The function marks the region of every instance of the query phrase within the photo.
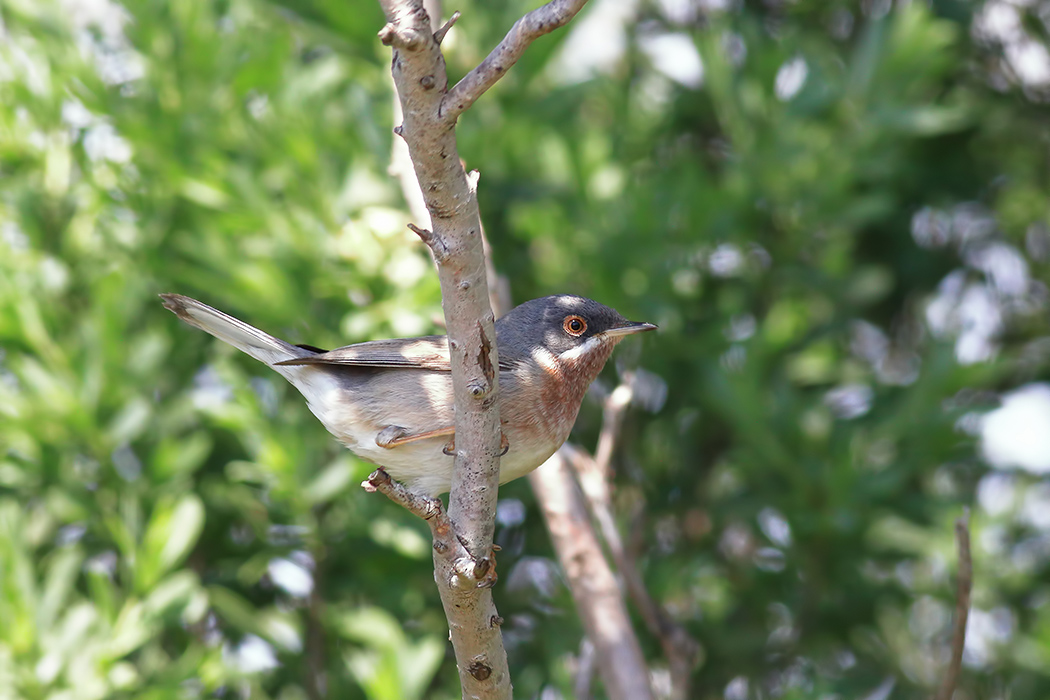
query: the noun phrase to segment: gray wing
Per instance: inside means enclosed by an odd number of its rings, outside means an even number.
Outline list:
[[[446,372],[451,371],[447,338],[443,336],[429,336],[419,338],[379,340],[360,343],[317,354],[289,359],[275,364],[282,365],[334,365],[381,368],[414,368]]]
[[[296,346],[317,353],[273,363],[277,365],[335,365],[370,368],[412,368],[443,372],[451,372],[447,336],[426,336],[417,338],[368,341],[327,351],[309,346]],[[504,371],[511,369],[511,364],[500,360],[500,369]]]

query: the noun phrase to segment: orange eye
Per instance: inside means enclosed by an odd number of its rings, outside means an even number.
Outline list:
[[[574,337],[580,337],[587,329],[587,324],[585,320],[579,316],[573,315],[565,318],[563,325],[565,332]]]

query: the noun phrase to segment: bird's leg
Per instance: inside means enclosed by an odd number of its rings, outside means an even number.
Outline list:
[[[392,449],[401,445],[434,437],[449,435],[454,435],[454,427],[447,427],[419,433],[411,433],[404,427],[393,425],[389,425],[378,433],[375,440],[377,445],[386,449]]]

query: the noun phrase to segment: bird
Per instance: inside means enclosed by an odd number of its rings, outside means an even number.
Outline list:
[[[296,388],[328,432],[360,458],[376,464],[411,491],[432,498],[451,490],[454,447],[454,412],[450,357],[447,336],[437,335],[412,338],[367,341],[328,351],[313,346],[290,344],[192,298],[178,294],[160,294],[164,305],[183,321],[210,334],[273,368]],[[588,388],[602,370],[617,344],[629,335],[656,329],[655,324],[629,321],[611,308],[581,296],[562,294],[525,301],[494,322],[499,360],[499,398],[503,448],[499,480],[502,484],[525,475],[547,460],[568,438]]]

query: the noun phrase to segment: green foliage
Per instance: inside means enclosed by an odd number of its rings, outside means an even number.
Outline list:
[[[414,700],[422,697],[427,684],[439,665],[444,653],[442,640],[437,637],[427,637],[416,643],[407,638],[395,619],[379,608],[358,608],[343,615],[340,625],[343,636],[364,646],[366,650],[350,652],[346,658],[347,666],[370,697],[385,700]]]
[[[600,31],[623,39],[623,54],[590,70],[582,26],[610,13],[595,5],[567,31],[542,39],[459,123],[462,156],[482,173],[479,197],[496,262],[519,300],[557,292],[582,292],[662,329],[617,351],[619,369],[642,367],[668,389],[662,407],[631,412],[617,457],[617,510],[637,541],[646,585],[705,649],[693,679],[695,698],[856,698],[892,686],[892,698],[926,698],[940,679],[953,603],[953,519],[974,504],[975,618],[959,697],[1042,700],[1050,689],[1050,629],[1045,486],[1029,474],[992,474],[976,452],[974,418],[1001,392],[1048,376],[1046,290],[1049,256],[1046,86],[1017,67],[981,17],[994,4],[910,3],[883,13],[880,4],[798,2],[706,11],[687,3],[641,3]],[[358,486],[370,467],[339,448],[277,374],[178,322],[158,304],[157,292],[185,292],[293,341],[329,347],[371,338],[438,332],[439,291],[426,254],[410,233],[397,185],[386,174],[392,137],[389,53],[374,39],[383,17],[374,2],[306,0],[96,4],[0,0],[0,566],[0,698],[338,697],[454,698],[458,681],[431,575],[426,527]],[[524,518],[500,518],[500,607],[518,696],[571,692],[581,633],[526,483],[503,488],[508,513],[524,502]],[[453,79],[472,68],[528,5],[469,3],[445,44]],[[1010,5],[1023,38],[1046,47],[1043,15]],[[595,401],[584,406],[574,439],[592,445],[602,418]],[[987,261],[993,252],[1014,261],[1013,283]],[[641,634],[658,676],[663,665],[658,641]],[[966,315],[965,299],[987,299],[984,315]],[[999,506],[974,498],[995,487]],[[671,64],[657,49],[676,43]]]

